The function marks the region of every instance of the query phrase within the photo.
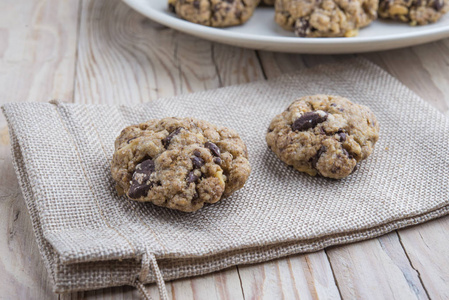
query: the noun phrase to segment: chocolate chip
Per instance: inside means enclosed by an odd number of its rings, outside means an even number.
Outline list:
[[[136,137],[132,138],[131,138],[127,140],[127,144],[128,144],[133,140],[138,138]]]
[[[206,142],[205,145],[205,147],[209,149],[212,153],[214,156],[219,157],[221,156],[221,154],[220,150],[217,146],[217,145],[211,142]]]
[[[192,170],[187,176],[186,181],[189,183],[195,182],[200,178],[197,175],[196,176]]]
[[[440,11],[443,7],[444,5],[443,0],[435,0],[433,4],[433,6],[436,11]]]
[[[310,24],[308,20],[304,18],[300,18],[296,21],[295,26],[295,34],[300,37],[306,37],[310,27]]]
[[[176,9],[174,5],[170,3],[168,6],[168,10],[173,13],[176,13]]]
[[[193,7],[197,9],[200,9],[200,1],[199,0],[195,0],[194,2],[193,0]]]
[[[316,112],[306,112],[306,113],[297,119],[296,119],[292,125],[292,130],[295,131],[303,131],[308,129],[313,128],[318,124],[326,121],[328,116],[326,112],[324,116]]]
[[[221,165],[222,162],[221,158],[217,157],[216,156],[213,160],[213,162],[219,165]]]
[[[334,107],[338,106],[334,103],[331,103],[330,106]]]
[[[193,154],[198,157],[201,157],[201,151],[197,149],[193,151]]]
[[[192,158],[192,163],[195,169],[200,169],[204,164],[204,160],[202,158],[198,157],[197,158],[196,156]]]
[[[312,157],[310,161],[312,165],[312,167],[316,169],[316,165],[319,159],[323,153],[327,151],[327,148],[325,146],[321,146],[321,148],[319,149],[314,157]]]
[[[175,136],[180,133],[180,132],[182,128],[180,128],[182,127],[178,128],[167,136],[167,137],[162,140],[162,143],[165,148],[168,148],[169,145],[174,136]]]
[[[134,173],[129,191],[128,196],[133,199],[137,199],[143,196],[146,196],[148,192],[152,187],[153,183],[149,181],[151,175],[155,170],[155,165],[153,159],[147,159],[142,162],[136,166],[136,169]]]
[[[345,148],[342,148],[342,151],[344,155],[348,156],[349,159],[353,159],[353,155],[349,153],[348,152]]]
[[[340,142],[345,142],[347,137],[347,136],[344,132],[340,132],[339,134],[340,138]]]

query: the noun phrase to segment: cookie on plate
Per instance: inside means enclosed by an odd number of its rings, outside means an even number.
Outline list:
[[[381,18],[398,20],[404,22],[410,23],[410,25],[424,25],[438,21],[443,15],[449,11],[449,0],[380,0],[379,5],[378,13]]]
[[[246,22],[252,15],[260,0],[178,0],[169,0],[169,9],[180,17],[188,21],[206,26],[219,27],[226,27],[240,25]]]
[[[160,120],[151,120],[147,122],[125,128],[115,142],[115,151],[111,165],[112,176],[117,183],[117,189],[119,193],[128,195],[129,199],[146,202],[151,202],[157,205],[188,212],[193,212],[203,207],[204,203],[214,203],[243,187],[250,174],[250,167],[246,146],[235,131],[192,118],[165,118]]]
[[[294,31],[297,36],[302,37],[350,37],[358,34],[358,29],[368,25],[377,18],[378,0],[276,0],[275,5],[275,21],[286,30]]]
[[[379,124],[371,110],[365,106],[356,104],[343,97],[322,95],[303,97],[293,102],[286,111],[276,116],[270,124],[266,138],[267,143],[270,148],[282,161],[300,171],[307,173],[312,176],[319,175],[330,178],[341,179],[348,176],[355,170],[357,162],[365,159],[373,152],[374,146],[379,137]]]

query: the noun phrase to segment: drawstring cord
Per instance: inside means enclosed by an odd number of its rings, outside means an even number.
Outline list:
[[[144,300],[152,300],[151,296],[144,286],[143,282],[145,282],[148,275],[151,267],[155,275],[160,298],[162,300],[168,300],[168,296],[164,280],[158,266],[156,258],[153,254],[146,251],[142,257],[142,262],[141,271],[138,278],[135,280],[134,285],[139,291],[141,295]]]

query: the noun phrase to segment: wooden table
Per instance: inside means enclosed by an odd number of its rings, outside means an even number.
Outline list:
[[[284,54],[249,50],[213,43],[180,33],[150,21],[118,0],[1,0],[0,5],[0,101],[47,101],[55,98],[70,102],[91,103],[139,103],[158,98],[269,78],[288,72],[342,59],[350,56],[323,56]],[[449,299],[449,216],[418,226],[393,232],[380,238],[303,255],[298,255],[262,264],[235,267],[209,275],[166,283],[168,292],[175,299],[356,299]],[[51,289],[51,282],[39,254],[28,214],[12,165],[5,119],[1,115],[0,120],[0,242],[0,299],[111,299],[139,299],[139,295],[133,287],[121,287],[62,295],[55,295]],[[448,116],[449,96],[449,39],[430,44],[406,49],[361,55],[385,69]],[[152,285],[148,290],[157,299],[157,289]]]

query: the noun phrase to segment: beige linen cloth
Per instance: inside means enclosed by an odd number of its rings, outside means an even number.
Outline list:
[[[260,262],[292,254],[318,250],[331,245],[348,243],[376,237],[396,229],[430,220],[448,213],[449,195],[449,120],[381,69],[365,60],[358,59],[338,64],[324,65],[275,79],[180,96],[134,106],[117,106],[53,103],[12,103],[3,107],[9,126],[15,167],[32,220],[40,250],[57,292],[64,292],[133,284],[144,283],[180,278],[208,273],[234,265]],[[133,202],[117,195],[110,170],[115,138],[124,127],[151,119],[168,116],[195,117],[236,129],[247,144],[253,171],[244,188],[228,198],[193,213],[183,213],[144,203]],[[268,148],[265,142],[265,134],[271,119],[298,97],[318,93],[341,95],[361,104],[368,105],[375,113],[381,125],[380,139],[373,154],[359,166],[358,171],[346,179],[338,181],[311,177],[293,170],[279,160]]]

